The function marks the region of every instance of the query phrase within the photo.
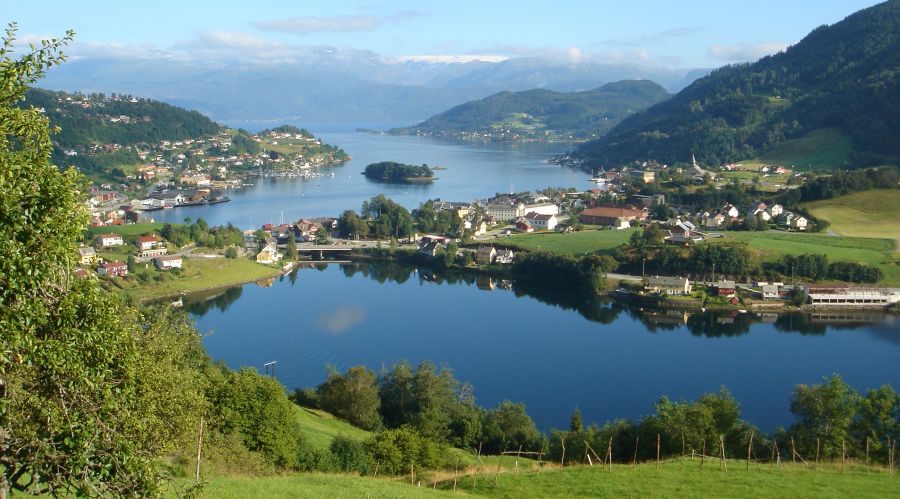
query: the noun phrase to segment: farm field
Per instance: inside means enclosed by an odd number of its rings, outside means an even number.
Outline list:
[[[91,238],[95,237],[100,234],[107,234],[111,233],[118,234],[124,237],[137,236],[147,233],[157,233],[164,227],[164,223],[157,222],[155,223],[144,223],[95,227],[91,227],[87,229],[87,235]]]
[[[879,284],[888,285],[900,285],[900,261],[894,256],[895,240],[854,237],[837,237],[818,234],[792,233],[775,231],[767,232],[729,232],[721,239],[711,240],[715,242],[742,241],[747,243],[752,251],[760,261],[776,261],[784,255],[819,254],[826,254],[830,261],[849,261],[881,267],[885,277]]]
[[[498,244],[506,245],[529,250],[542,250],[554,253],[577,255],[600,251],[608,251],[620,245],[627,243],[632,233],[641,230],[634,228],[621,230],[588,230],[566,233],[549,232],[545,233],[518,234],[497,240]]]
[[[880,189],[860,192],[836,198],[803,204],[816,217],[826,220],[831,224],[829,228],[840,235],[879,238],[900,239],[900,189]]]
[[[831,170],[848,166],[849,155],[852,151],[852,141],[836,129],[825,128],[814,130],[799,138],[784,141],[754,160],[742,162],[746,166],[751,166],[756,164],[765,165],[775,164],[794,167],[799,170]]]

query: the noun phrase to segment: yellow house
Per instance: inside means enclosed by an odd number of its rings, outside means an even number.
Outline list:
[[[89,265],[93,264],[96,260],[97,256],[96,251],[91,247],[88,246],[78,247],[79,259],[81,265]]]

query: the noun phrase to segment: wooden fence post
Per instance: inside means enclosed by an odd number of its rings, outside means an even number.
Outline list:
[[[700,468],[702,471],[704,462],[705,457],[706,443],[705,436],[703,439],[701,453],[700,464]]]
[[[659,470],[660,458],[660,435],[658,432],[657,436],[656,455],[656,468],[657,472]]]
[[[634,449],[633,460],[632,464],[635,465],[636,463],[636,459],[638,451],[639,441],[639,435],[637,435],[636,438],[635,448]]]
[[[201,416],[200,423],[198,441],[197,452],[195,480],[198,482],[200,481],[201,451],[202,451],[202,440],[203,432],[204,420]]]
[[[869,473],[869,438],[870,437],[866,436],[866,444],[865,465],[865,469],[867,476]]]
[[[720,441],[721,457],[722,461],[721,462],[725,472],[727,472],[727,462],[725,453],[724,440],[724,435],[720,435]]]
[[[560,437],[562,449],[560,464],[561,467],[564,466],[564,461],[566,449],[565,448],[565,436]]]
[[[751,457],[752,443],[754,434],[752,430],[751,432],[748,445],[747,460],[747,471],[749,471]]]
[[[613,439],[612,435],[609,439],[607,453],[608,465],[608,469],[611,473],[612,467],[612,437]]]
[[[819,460],[820,448],[820,440],[817,436],[816,441],[817,444],[816,449],[815,467],[817,470]]]

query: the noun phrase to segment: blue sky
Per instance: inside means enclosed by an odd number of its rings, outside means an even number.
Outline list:
[[[69,53],[79,57],[173,57],[289,61],[293,52],[308,46],[330,46],[342,49],[367,49],[386,56],[483,54],[503,56],[541,56],[577,62],[590,59],[671,67],[707,67],[757,58],[796,42],[817,25],[834,23],[854,12],[879,2],[868,0],[651,1],[647,0],[605,1],[483,1],[420,2],[412,1],[371,2],[311,1],[167,1],[139,2],[117,1],[46,1],[0,0],[5,22],[18,21],[20,37],[27,40],[60,35],[68,28],[76,29],[77,38]]]

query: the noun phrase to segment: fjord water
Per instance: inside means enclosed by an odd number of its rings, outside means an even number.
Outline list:
[[[503,284],[483,277],[439,273],[396,263],[330,265],[298,271],[266,285],[251,284],[186,302],[201,331],[213,331],[203,339],[208,355],[236,368],[277,361],[276,376],[286,387],[315,386],[323,381],[329,363],[342,370],[359,363],[377,371],[405,359],[414,364],[426,359],[453,369],[458,379],[473,384],[479,404],[489,408],[506,399],[524,403],[540,428],[565,427],[572,410],[578,405],[588,423],[635,417],[652,412],[652,404],[661,395],[691,399],[725,385],[740,401],[744,418],[766,430],[791,423],[788,400],[796,383],[821,383],[822,377],[837,373],[857,389],[875,388],[887,382],[900,387],[900,319],[880,313],[764,316],[749,314],[716,315],[642,311],[611,302],[522,283]]]
[[[414,136],[395,136],[347,131],[342,129],[317,133],[325,142],[342,148],[354,158],[343,165],[319,170],[327,176],[309,179],[253,179],[253,187],[224,192],[233,201],[223,204],[200,207],[187,207],[152,212],[151,216],[158,221],[181,222],[185,217],[203,218],[212,225],[231,223],[242,228],[257,227],[265,223],[278,223],[283,216],[285,221],[321,216],[338,216],[345,209],[359,209],[363,201],[382,193],[412,210],[425,200],[438,198],[449,201],[468,201],[487,198],[499,192],[522,191],[555,187],[574,187],[582,189],[590,186],[584,173],[544,162],[573,146],[571,144],[553,143],[466,143]],[[371,180],[360,174],[367,164],[380,161],[394,161],[411,164],[441,165],[447,169],[434,171],[437,180],[428,184],[386,184]]]

